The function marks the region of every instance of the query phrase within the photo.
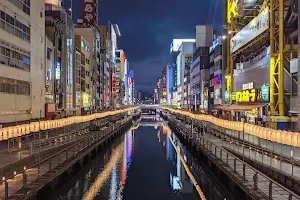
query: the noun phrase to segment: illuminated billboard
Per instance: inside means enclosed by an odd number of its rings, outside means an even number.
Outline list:
[[[269,29],[269,9],[267,8],[257,16],[249,23],[239,32],[231,39],[230,44],[230,49],[231,53],[235,53],[234,52],[242,47],[261,34],[265,31]]]
[[[173,39],[173,40],[170,46],[170,53],[172,53],[174,51],[178,51],[179,49],[179,48],[183,42],[196,42],[196,40],[194,39]]]
[[[97,14],[97,0],[82,0],[82,18],[86,24],[98,25]]]
[[[115,65],[116,63],[116,54],[115,56],[116,52],[117,40],[117,36],[115,31],[113,25],[111,25],[111,40],[112,48],[111,46],[112,50],[112,64]]]

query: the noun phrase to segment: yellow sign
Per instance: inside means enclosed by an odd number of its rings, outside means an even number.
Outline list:
[[[82,103],[84,108],[86,108],[90,107],[91,103],[90,105],[90,98],[91,98],[90,94],[86,93],[83,93],[82,96]]]
[[[235,100],[237,102],[253,102],[257,101],[257,89],[250,89],[252,90],[247,90],[236,92],[234,96],[233,94],[233,100]]]
[[[192,59],[192,56],[186,56],[185,59],[185,65],[189,65]]]

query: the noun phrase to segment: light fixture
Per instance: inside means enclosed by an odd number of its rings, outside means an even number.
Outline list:
[[[225,35],[223,35],[222,38],[224,40],[228,37]]]

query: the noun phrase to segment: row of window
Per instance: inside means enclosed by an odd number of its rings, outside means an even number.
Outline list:
[[[7,0],[16,6],[18,8],[28,15],[30,15],[30,0]]]
[[[22,39],[26,41],[30,41],[30,27],[24,24],[8,14],[3,11],[0,11],[0,28]]]
[[[15,46],[1,40],[0,41],[0,63],[5,65],[13,67],[27,71],[30,71],[30,53],[27,51]]]
[[[3,77],[0,77],[0,92],[5,93],[21,95],[24,95],[29,96],[30,94],[30,84],[29,82],[12,79]]]

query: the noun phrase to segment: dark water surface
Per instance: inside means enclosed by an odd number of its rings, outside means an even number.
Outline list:
[[[208,200],[229,199],[224,197],[224,193],[219,190],[214,183],[202,169],[202,168],[194,163],[192,156],[187,153],[182,145],[168,127],[160,125],[147,127],[141,126],[135,130],[131,130],[116,140],[101,153],[97,157],[94,161],[88,164],[79,174],[58,190],[52,192],[53,196],[44,199],[59,200],[91,200],[95,199],[100,200],[118,200],[122,199],[129,200],[175,200],[180,199],[195,200],[200,199],[191,179],[187,174],[173,145],[174,144],[181,156],[190,168],[198,183],[203,190]],[[168,138],[172,138],[173,144],[170,139]]]

